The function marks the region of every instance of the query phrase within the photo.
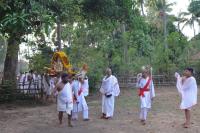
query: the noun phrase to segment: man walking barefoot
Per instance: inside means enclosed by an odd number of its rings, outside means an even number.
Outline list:
[[[59,113],[58,115],[59,123],[62,124],[63,113],[66,112],[67,112],[68,116],[68,125],[69,127],[73,127],[71,123],[71,117],[73,108],[73,104],[72,89],[68,79],[68,75],[65,73],[63,73],[61,77],[62,81],[56,85],[56,89],[54,89],[58,91],[57,100],[57,109]]]
[[[179,77],[181,76],[177,73],[175,73],[175,77],[177,78],[177,85],[176,85],[178,90],[181,95],[182,99],[180,107],[180,109],[184,110],[185,114],[186,121],[185,122],[183,125],[184,128],[189,128],[191,121],[190,122],[191,116],[191,110],[193,106],[197,104],[197,86],[196,79],[192,76],[193,74],[193,69],[191,68],[187,68],[184,70],[183,77]]]

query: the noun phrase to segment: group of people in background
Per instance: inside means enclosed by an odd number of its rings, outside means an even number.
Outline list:
[[[68,118],[68,126],[72,127],[71,120],[78,120],[78,116],[79,112],[82,112],[82,116],[84,121],[89,121],[89,108],[85,98],[89,95],[89,83],[87,75],[77,74],[73,74],[61,73],[53,76],[45,74],[42,76],[37,76],[31,71],[21,76],[20,82],[24,83],[26,82],[28,83],[26,87],[30,88],[35,79],[41,79],[47,101],[53,94],[56,98],[59,123],[62,124],[63,113],[67,112]],[[193,68],[186,68],[183,73],[182,77],[177,72],[175,75],[177,82],[176,86],[181,97],[181,102],[180,109],[184,110],[185,114],[186,121],[183,125],[184,128],[189,128],[191,121],[191,111],[193,106],[197,104],[197,84],[195,79],[193,76]],[[139,119],[141,120],[142,126],[146,124],[148,113],[150,111],[153,99],[155,96],[155,91],[153,81],[152,72],[152,68],[147,66],[148,67],[143,67],[141,72],[137,76],[137,81],[136,86],[139,90],[140,108]],[[112,73],[111,69],[107,67],[105,77],[103,78],[102,83],[100,88],[100,92],[102,95],[102,114],[101,119],[111,119],[114,114],[115,96],[119,96],[120,92],[119,84],[117,79]]]
[[[26,72],[18,76],[18,84],[19,88],[24,92],[22,93],[27,93],[32,94],[39,93],[37,92],[39,88],[42,88],[42,76],[39,74],[38,74],[32,70],[28,71],[30,72]]]

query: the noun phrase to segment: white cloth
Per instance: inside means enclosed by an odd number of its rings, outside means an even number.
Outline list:
[[[114,113],[114,110],[115,98],[112,94],[112,96],[108,98],[104,95],[102,95],[102,113],[106,114],[106,117],[113,117]]]
[[[142,108],[140,112],[140,119],[142,120],[146,120],[147,118],[148,112],[148,108]]]
[[[25,74],[22,74],[19,81],[20,89],[24,89],[25,87],[25,78],[26,78]]]
[[[22,74],[19,81],[21,83],[25,82],[26,75],[24,74]]]
[[[82,87],[80,82],[78,80],[74,80],[72,83],[72,89],[76,98],[78,99],[76,100],[78,101],[74,102],[73,109],[73,113],[75,116],[77,112],[79,112],[83,111],[83,114],[84,114],[84,111],[86,115],[84,115],[83,116],[84,119],[87,119],[88,117],[88,107],[84,94],[83,96],[83,91],[79,96],[78,93],[80,91],[81,87]],[[73,116],[72,116],[73,118],[75,117]]]
[[[102,81],[102,85],[100,89],[100,91],[102,94],[102,113],[106,114],[106,117],[113,117],[114,112],[115,96],[118,96],[120,93],[120,91],[117,79],[115,76],[111,75],[111,76],[107,78],[105,76]],[[111,95],[110,97],[106,97],[106,95]]]
[[[196,79],[193,77],[185,78],[183,81],[183,77],[179,77],[181,76],[177,73],[175,75],[176,79],[177,77],[177,82],[176,86],[178,90],[178,91],[181,95],[182,99],[181,102],[180,109],[190,109],[195,105],[197,104],[197,86]]]
[[[100,89],[100,92],[103,94],[107,94],[107,95],[111,94],[115,96],[118,96],[120,94],[120,90],[117,78],[115,76],[111,75],[111,76],[107,78],[105,77],[103,78],[102,85]]]
[[[24,78],[24,85],[23,85],[25,90],[24,91],[26,94],[28,92],[29,84],[28,77],[28,73],[24,74],[25,77]]]
[[[55,78],[51,78],[49,82],[50,85],[48,89],[47,90],[47,95],[51,95],[55,87]]]
[[[42,79],[43,88],[45,93],[47,93],[47,89],[48,90],[50,86],[49,87],[49,82],[46,76],[44,75]]]
[[[35,83],[36,77],[34,73],[28,73],[26,77],[27,83],[26,81],[28,92],[28,93],[33,94],[37,93],[36,92],[37,84]],[[29,76],[30,79],[28,79]]]
[[[150,109],[151,107],[151,100],[154,96],[155,98],[155,91],[153,82],[151,79],[149,86],[148,85],[149,91],[145,91],[144,94],[144,96],[140,96],[141,108],[146,108]],[[138,80],[137,84],[137,88],[144,88],[144,87],[148,81],[149,79],[149,77],[145,78],[147,79],[143,78],[140,78],[142,79]]]
[[[71,112],[73,109],[73,104],[72,89],[70,83],[67,83],[64,87],[59,93],[58,91],[57,102],[57,109],[58,111],[67,112],[67,114],[71,114]]]
[[[83,93],[83,94],[85,97],[89,95],[89,86],[88,79],[85,79],[82,85]]]
[[[38,89],[41,89],[42,87],[42,78],[40,74],[38,75],[37,76]]]
[[[83,119],[88,119],[89,118],[88,111],[89,110],[83,110],[82,113]],[[72,115],[72,119],[78,119],[78,112],[73,112]]]

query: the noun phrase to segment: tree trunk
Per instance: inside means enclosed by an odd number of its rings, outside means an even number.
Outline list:
[[[122,29],[121,30],[123,38],[123,42],[122,40],[123,44],[123,48],[124,56],[124,60],[123,64],[126,64],[126,68],[127,68],[129,64],[128,53],[128,43],[125,36],[124,35],[126,31],[126,27],[125,23],[122,23],[122,28],[121,26]],[[125,73],[128,73],[128,70],[126,70]]]
[[[163,14],[164,12],[163,19],[163,24],[164,28],[163,26],[164,30],[163,28],[164,32],[164,46],[166,50],[168,48],[167,39],[167,34],[168,36],[167,31],[167,16],[165,11],[163,8]]]
[[[13,89],[14,89],[18,86],[15,85],[17,85],[16,80],[17,75],[16,73],[18,61],[18,57],[19,45],[19,40],[18,42],[15,36],[11,36],[8,40],[7,50],[6,57],[4,65],[4,69],[3,82],[8,81],[12,83],[13,84],[10,84]]]
[[[196,33],[194,23],[193,21],[192,27],[193,25],[193,30],[194,36],[195,38]]]
[[[61,18],[57,17],[57,45],[59,50],[61,50],[61,24],[60,19]]]
[[[144,8],[144,0],[140,0],[140,4],[143,17],[144,15],[145,17]]]
[[[178,22],[178,32],[181,33],[180,24],[180,22]]]

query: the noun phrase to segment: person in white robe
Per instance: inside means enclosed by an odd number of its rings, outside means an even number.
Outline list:
[[[28,77],[29,73],[27,72],[25,72],[25,77],[24,84],[25,92],[27,93],[28,92],[29,84]]]
[[[19,83],[23,83],[25,80],[25,74],[21,74],[19,81]]]
[[[89,82],[87,77],[85,77],[82,84],[83,92],[83,94],[86,98],[89,94]]]
[[[26,76],[27,75],[23,74],[20,76],[19,84],[21,91],[24,93],[25,82]]]
[[[51,96],[53,91],[55,87],[55,78],[53,77],[51,77],[49,81],[50,85],[50,86],[47,91],[47,95],[50,96]]]
[[[137,82],[136,86],[139,90],[140,104],[140,114],[139,116],[142,124],[145,125],[146,123],[148,112],[151,108],[151,104],[154,97],[155,97],[155,93],[153,81],[150,73],[148,69],[146,68],[142,70],[142,74],[139,74],[137,77]]]
[[[36,93],[39,98],[39,94],[41,90],[41,75],[39,73],[35,73],[35,78],[34,85],[36,92]]]
[[[186,68],[183,74],[183,77],[182,77],[177,73],[175,73],[175,77],[177,78],[177,82],[176,86],[180,95],[181,95],[181,100],[180,109],[184,110],[185,112],[185,116],[186,120],[184,124],[182,125],[186,128],[188,128],[190,125],[190,121],[191,117],[190,110],[191,110],[193,106],[197,104],[197,86],[196,79],[192,76],[193,74],[193,69],[191,68]]]
[[[61,77],[62,77],[62,81],[55,86],[57,87],[55,87],[58,92],[57,97],[57,111],[59,112],[58,116],[60,124],[62,124],[63,113],[66,112],[68,115],[68,126],[71,127],[72,127],[71,120],[72,113],[73,107],[73,98],[72,89],[70,83],[68,82],[68,78],[69,78],[67,74],[63,73]]]
[[[73,112],[72,119],[74,120],[78,120],[78,113],[81,112],[82,112],[83,119],[84,121],[88,121],[89,119],[89,109],[84,95],[83,90],[82,83],[83,85],[83,80],[81,76],[77,75],[76,76],[72,83],[72,89],[74,93],[74,99],[75,99],[73,108]]]
[[[28,86],[27,90],[28,88],[28,93],[33,94],[37,93],[36,92],[36,84],[35,83],[36,77],[33,71],[34,70],[30,70],[28,74],[27,75],[27,82]]]
[[[38,90],[40,90],[42,86],[42,76],[41,75],[37,73],[36,78],[37,86]]]
[[[100,90],[100,91],[102,95],[102,114],[101,118],[104,119],[109,119],[113,117],[114,113],[115,97],[120,95],[120,90],[117,78],[113,75],[112,76],[112,72],[110,68],[107,68],[106,71],[106,76],[103,78],[102,83]]]
[[[47,99],[47,90],[48,90],[50,86],[49,79],[48,75],[45,73],[42,78],[42,85],[43,91]]]

